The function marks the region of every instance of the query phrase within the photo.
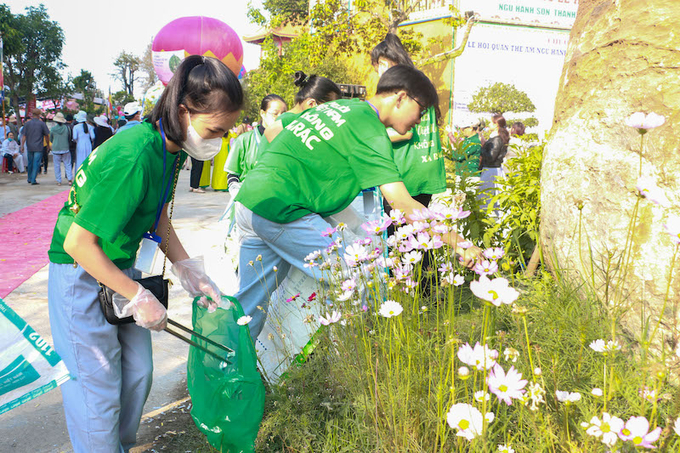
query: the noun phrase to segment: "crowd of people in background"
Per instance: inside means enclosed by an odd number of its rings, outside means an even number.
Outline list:
[[[76,171],[93,150],[117,133],[141,123],[142,106],[137,102],[132,102],[125,105],[123,118],[119,119],[114,126],[109,124],[109,118],[104,114],[96,116],[81,110],[75,114],[58,112],[49,121],[41,109],[34,109],[28,113],[26,121],[20,127],[15,113],[6,118],[4,127],[0,124],[0,159],[2,159],[3,171],[9,173],[26,173],[28,184],[39,185],[37,178],[39,174],[47,174],[48,170],[49,155],[52,155],[56,184],[61,186],[65,177],[67,184],[71,185]]]

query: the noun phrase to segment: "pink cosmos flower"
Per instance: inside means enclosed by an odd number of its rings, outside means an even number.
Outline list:
[[[423,221],[427,222],[429,219],[433,218],[433,215],[431,211],[427,208],[422,208],[424,209],[418,209],[413,211],[409,216],[410,219],[414,221]]]
[[[468,241],[457,242],[457,246],[464,250],[469,248],[473,246],[473,243],[469,241]]]
[[[376,235],[381,235],[392,223],[391,217],[384,217],[384,218],[367,222],[361,225],[362,229],[363,229],[368,233]]]
[[[430,237],[428,233],[426,232],[420,232],[422,233],[418,233],[415,240],[417,245],[415,248],[423,250],[428,250],[432,248],[432,242]]]
[[[507,374],[499,364],[495,364],[493,368],[490,372],[487,379],[490,391],[496,395],[501,400],[505,402],[508,406],[512,404],[512,399],[521,399],[524,393],[523,389],[529,381],[523,379],[521,374],[512,365]]]
[[[415,232],[422,232],[427,230],[430,226],[431,225],[427,222],[423,221],[416,221],[412,224]]]
[[[316,292],[312,292],[310,296],[308,297],[307,301],[310,302],[311,302],[315,300],[317,295]]]
[[[452,230],[446,224],[442,223],[437,223],[431,227],[432,232],[438,234],[445,234]]]
[[[438,269],[442,274],[453,271],[453,266],[451,262],[447,261],[440,265],[440,266]]]
[[[295,301],[299,296],[300,298],[300,293],[297,293],[291,297],[286,299],[286,302],[290,303],[291,302]]]
[[[633,416],[626,422],[624,427],[619,431],[619,437],[624,441],[632,441],[635,446],[651,449],[657,448],[651,444],[659,439],[662,430],[660,426],[650,432],[649,433],[649,421],[643,416],[637,417]]]
[[[498,266],[496,262],[487,260],[483,260],[474,265],[474,270],[477,274],[481,276],[485,276],[493,274],[498,271]]]
[[[510,305],[519,297],[519,292],[515,289],[509,286],[508,280],[503,278],[498,278],[491,280],[485,276],[481,276],[479,281],[472,281],[470,284],[470,288],[473,293],[474,294],[481,299],[489,302],[496,306],[500,306],[502,304]]]
[[[636,128],[642,134],[646,133],[649,130],[660,126],[665,123],[665,117],[652,112],[646,115],[642,112],[636,112],[626,119],[625,124],[630,127]]]
[[[344,281],[341,286],[342,291],[353,291],[357,286],[356,281],[352,278],[351,278]]]
[[[325,237],[329,237],[331,236],[337,231],[336,228],[332,228],[328,227],[323,233],[322,231],[322,236]]]
[[[409,252],[415,248],[414,245],[415,239],[411,238],[411,239],[404,241],[399,244],[398,251],[401,253],[405,253]]]
[[[434,249],[438,249],[442,247],[443,247],[444,244],[442,240],[441,241],[441,236],[438,235],[434,235],[432,239],[432,248]]]
[[[504,252],[503,248],[499,247],[494,247],[496,248],[488,248],[483,251],[483,256],[490,260],[496,261],[500,259],[504,256]]]

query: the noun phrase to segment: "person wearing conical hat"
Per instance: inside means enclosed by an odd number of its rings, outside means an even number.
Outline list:
[[[69,149],[69,143],[71,139],[71,131],[66,123],[66,119],[62,113],[58,112],[52,120],[57,124],[50,129],[50,140],[52,143],[52,151],[55,176],[58,186],[62,185],[62,179],[61,164],[63,163],[69,186],[72,181],[72,168],[71,157]]]

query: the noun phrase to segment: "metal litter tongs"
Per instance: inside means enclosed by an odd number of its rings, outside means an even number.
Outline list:
[[[167,319],[167,323],[187,333],[192,335],[225,352],[228,355],[224,358],[189,338],[183,336],[178,332],[167,327],[164,330],[179,339],[195,347],[216,359],[226,364],[231,364],[232,362],[226,357],[232,357],[235,355],[235,351],[200,334],[182,325],[171,319]]]

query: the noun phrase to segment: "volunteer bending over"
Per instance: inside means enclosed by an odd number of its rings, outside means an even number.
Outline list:
[[[152,294],[133,279],[142,276],[133,267],[137,250],[145,232],[155,232],[162,240],[160,248],[174,264],[172,270],[179,278],[182,285],[192,296],[206,295],[216,302],[221,295],[219,289],[205,273],[201,261],[189,258],[168,218],[167,209],[176,172],[186,158],[182,150],[196,159],[207,160],[219,152],[222,136],[232,127],[242,108],[243,94],[238,80],[225,65],[216,59],[190,55],[178,68],[148,120],[123,134],[117,134],[97,148],[85,161],[77,173],[67,201],[58,216],[49,253],[50,260],[48,297],[51,328],[56,350],[64,361],[73,379],[61,386],[69,434],[75,453],[128,451],[134,444],[144,404],[150,390],[153,368],[150,330],[162,330],[166,323],[166,310]],[[119,317],[133,316],[136,324],[110,325],[105,319],[98,302],[99,281],[126,299],[119,307]],[[203,297],[203,304],[215,305]]]
[[[334,238],[321,236],[330,225],[323,218],[345,209],[362,189],[378,186],[392,207],[402,210],[410,223],[410,213],[425,207],[409,195],[393,157],[392,145],[386,131],[386,125],[403,135],[411,130],[430,107],[438,104],[437,92],[431,82],[422,72],[410,67],[398,65],[386,71],[378,83],[376,96],[366,102],[355,99],[329,102],[306,111],[284,128],[279,122],[271,128],[278,133],[249,174],[236,198],[237,204],[236,218],[240,236],[239,289],[235,296],[253,319],[249,325],[252,337],[257,338],[264,324],[269,296],[282,280],[276,275],[285,275],[292,265],[314,278],[313,272],[304,266],[304,257],[310,253],[328,247]],[[465,264],[471,266],[481,250],[475,247],[465,250],[457,245],[465,239],[452,231],[442,239],[462,257]]]

